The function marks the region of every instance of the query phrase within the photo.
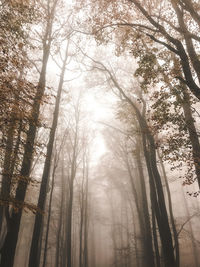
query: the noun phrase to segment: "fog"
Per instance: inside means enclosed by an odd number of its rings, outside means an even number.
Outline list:
[[[0,1],[0,41],[2,48],[0,55],[0,97],[1,101],[0,114],[0,136],[1,140],[0,175],[1,182],[0,199],[0,267],[196,267],[200,266],[200,233],[199,229],[200,211],[200,154],[199,131],[200,94],[199,47],[200,6],[198,1],[182,0],[151,1],[123,0],[118,1],[104,0],[63,0],[15,1]]]

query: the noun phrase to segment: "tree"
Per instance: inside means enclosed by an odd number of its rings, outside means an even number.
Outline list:
[[[131,188],[132,196],[134,200],[139,221],[141,240],[143,251],[143,266],[149,266],[149,264],[153,267],[154,265],[154,258],[152,238],[150,218],[150,214],[149,214],[146,185],[144,175],[142,164],[140,146],[141,141],[137,135],[138,130],[135,130],[134,127],[137,129],[137,126],[134,125],[135,121],[132,117],[132,123],[130,119],[129,123],[131,123],[131,130],[127,131],[119,130],[125,137],[121,136],[121,137],[113,132],[107,131],[109,134],[109,144],[110,150],[118,156],[121,163],[126,169],[129,179],[129,184]],[[123,104],[123,108],[122,112],[118,111],[118,116],[121,118],[126,112]],[[113,126],[113,130],[117,131]],[[120,189],[122,185],[118,185]],[[137,169],[137,175],[135,173]],[[125,115],[126,119],[128,117]],[[115,142],[113,145],[113,141]]]
[[[199,152],[200,148],[198,137],[197,128],[195,123],[193,107],[196,102],[189,92],[185,84],[179,81],[170,82],[173,80],[173,73],[177,73],[181,76],[180,66],[177,60],[173,57],[171,68],[166,58],[164,57],[165,62],[162,66],[158,63],[161,58],[156,57],[144,43],[144,54],[140,58],[135,74],[138,77],[142,77],[143,80],[141,84],[142,88],[145,92],[148,91],[150,100],[153,102],[149,109],[150,116],[149,120],[153,121],[153,131],[158,135],[157,145],[161,147],[163,156],[166,159],[174,166],[178,156],[178,164],[186,162],[185,158],[191,158],[188,165],[192,164],[194,166],[194,170],[188,166],[188,172],[185,176],[185,183],[191,183],[197,179],[198,184],[200,180],[199,171],[200,165],[199,160],[200,156]],[[151,94],[151,86],[156,86],[159,82],[156,77],[162,78],[162,87],[158,86],[158,90],[154,90]],[[181,150],[184,146],[185,152],[180,158]],[[160,132],[162,137],[158,137]],[[165,138],[164,142],[161,138]]]
[[[36,6],[33,7],[32,3],[27,4],[23,3],[5,2],[5,1],[0,4],[1,44],[2,49],[1,58],[0,93],[1,105],[0,116],[1,122],[0,126],[1,138],[1,157],[0,162],[2,170],[1,202],[0,215],[0,229],[1,227],[5,212],[7,220],[9,218],[8,207],[10,205],[16,205],[11,194],[11,188],[13,184],[12,177],[17,178],[19,174],[18,170],[21,164],[20,153],[23,148],[23,137],[21,136],[26,130],[28,126],[30,117],[30,109],[32,106],[32,99],[35,95],[36,90],[34,84],[27,80],[26,73],[30,67],[27,58],[27,50],[31,47],[28,43],[28,30],[31,24],[39,20],[38,12],[36,12]]]
[[[15,198],[15,202],[17,207],[17,212],[16,209],[12,211],[12,214],[9,220],[9,225],[8,230],[2,250],[1,264],[0,265],[2,267],[6,266],[8,267],[12,267],[14,260],[15,252],[18,236],[23,207],[27,188],[29,181],[29,176],[31,168],[32,158],[33,160],[34,143],[37,129],[40,107],[44,93],[45,89],[46,81],[45,77],[46,73],[47,64],[50,52],[53,22],[55,11],[57,1],[54,1],[50,6],[50,2],[47,3],[48,7],[47,10],[48,12],[47,17],[46,28],[43,43],[43,54],[42,65],[38,84],[33,104],[31,111],[31,118],[27,132],[26,145],[25,143],[23,157],[20,174],[20,178],[17,186]]]
[[[98,43],[107,43],[113,38],[116,45],[116,52],[118,56],[128,50],[131,52],[139,65],[138,69],[135,73],[136,76],[144,78],[141,84],[144,91],[152,91],[152,86],[158,84],[161,88],[159,94],[164,96],[163,87],[172,88],[168,94],[170,101],[168,105],[173,102],[173,97],[176,97],[176,102],[178,101],[184,110],[185,122],[187,126],[190,140],[192,147],[192,153],[188,149],[187,158],[190,155],[193,162],[198,182],[200,185],[199,166],[199,144],[197,132],[191,110],[191,92],[200,100],[200,89],[195,77],[199,80],[200,76],[200,62],[198,57],[200,40],[198,35],[199,25],[199,17],[198,13],[199,7],[198,1],[180,1],[169,0],[165,2],[161,1],[153,1],[146,3],[144,1],[132,0],[116,2],[110,1],[95,1],[89,1],[90,7],[89,12],[93,14],[90,26],[87,27],[95,37]],[[190,172],[186,177],[192,176],[191,180],[187,182],[189,183],[196,179]],[[177,125],[179,120],[175,114],[170,119],[177,119]],[[183,123],[181,133],[183,137]],[[189,166],[187,170],[192,170]],[[157,62],[162,62],[161,65]],[[84,2],[82,4],[84,9]]]
[[[73,254],[72,248],[73,246],[73,210],[74,204],[75,184],[75,179],[79,177],[78,173],[82,160],[81,156],[83,148],[85,144],[85,136],[83,122],[83,115],[81,112],[81,94],[78,98],[75,103],[71,103],[71,105],[67,109],[71,116],[67,116],[67,129],[66,129],[68,133],[67,137],[65,141],[64,152],[64,167],[63,171],[64,171],[65,182],[68,194],[65,199],[63,225],[64,234],[63,238],[62,257],[62,266],[72,267]]]
[[[146,162],[149,177],[150,189],[151,203],[155,212],[156,217],[160,236],[164,255],[164,262],[166,266],[176,266],[173,248],[173,244],[170,226],[169,225],[168,217],[163,191],[160,174],[158,170],[156,156],[156,147],[154,138],[150,130],[147,122],[145,116],[145,106],[144,104],[142,113],[135,102],[127,95],[119,84],[113,73],[104,65],[100,62],[94,60],[90,58],[96,65],[97,69],[102,71],[109,77],[113,84],[113,85],[118,91],[122,100],[126,102],[133,110],[137,119],[140,129],[142,137],[143,150]]]
[[[43,211],[45,206],[47,192],[49,181],[49,176],[51,165],[51,160],[52,154],[55,135],[57,127],[58,120],[59,114],[59,108],[61,99],[61,95],[63,87],[64,80],[67,61],[68,59],[68,55],[69,41],[68,39],[66,47],[65,54],[61,71],[56,100],[53,118],[51,129],[49,135],[49,141],[47,147],[47,151],[42,178],[37,208],[41,211]],[[33,267],[39,266],[39,259],[38,255],[39,251],[39,242],[41,233],[42,225],[42,214],[38,212],[36,215],[34,228],[33,233],[31,248],[29,260],[29,265],[30,267],[35,266]]]
[[[83,160],[82,158],[83,165],[82,167],[83,171],[81,184],[80,197],[80,232],[79,239],[80,244],[79,249],[79,266],[82,267],[88,267],[88,222],[89,218],[88,197],[88,192],[89,166],[89,154],[87,146],[83,150]]]
[[[116,2],[110,1],[95,1],[89,1],[90,5],[90,9],[89,12],[93,14],[93,33],[102,40],[100,36],[103,30],[110,27],[114,28],[121,27],[125,27],[125,35],[121,35],[124,39],[122,45],[126,43],[125,39],[140,38],[147,37],[158,44],[163,46],[168,51],[173,52],[180,62],[184,76],[184,79],[178,75],[177,78],[187,85],[193,94],[200,100],[200,92],[198,84],[195,81],[193,70],[200,81],[200,62],[198,56],[198,45],[199,39],[198,32],[200,24],[200,18],[198,13],[199,7],[198,1],[194,1],[180,0],[176,1],[172,0],[165,2],[155,0],[150,3],[145,3],[144,1],[132,0]],[[189,25],[194,25],[193,31]],[[83,1],[79,1],[79,5]],[[129,30],[130,28],[133,32]]]

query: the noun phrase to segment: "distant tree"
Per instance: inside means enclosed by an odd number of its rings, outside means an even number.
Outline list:
[[[134,115],[131,121],[131,118],[129,122],[131,125],[131,130],[122,130],[118,129],[119,133],[115,133],[107,130],[107,134],[111,135],[112,139],[109,135],[109,143],[108,145],[112,151],[115,155],[120,160],[127,172],[129,179],[129,184],[131,188],[132,196],[134,200],[136,206],[136,210],[138,215],[139,221],[141,240],[143,251],[143,265],[147,267],[150,263],[152,267],[154,266],[154,258],[152,238],[150,216],[148,205],[149,207],[147,195],[146,186],[142,164],[140,147],[141,141],[137,133],[139,132],[136,125],[134,123],[138,124],[134,119]],[[118,117],[122,118],[124,114],[127,121],[125,107],[123,104],[123,112],[118,111]],[[122,185],[117,185],[121,188]],[[115,127],[112,129],[116,131]]]
[[[79,266],[82,267],[88,267],[88,228],[89,216],[88,197],[89,184],[88,186],[89,180],[89,154],[88,149],[86,144],[85,143],[85,148],[83,149],[82,170],[82,177],[80,187],[80,197],[79,195],[80,203],[80,222],[79,243]]]
[[[63,165],[63,174],[65,178],[65,182],[66,189],[68,193],[63,200],[65,201],[63,209],[64,211],[62,215],[63,223],[62,228],[64,233],[62,237],[63,240],[62,245],[62,250],[59,251],[62,253],[62,265],[69,267],[73,266],[73,257],[77,251],[73,251],[73,231],[75,226],[73,225],[74,219],[73,221],[74,216],[75,208],[74,200],[76,191],[76,179],[82,179],[82,173],[80,176],[79,172],[82,164],[82,155],[85,146],[87,142],[85,139],[85,133],[83,123],[83,114],[81,108],[81,94],[74,104],[72,102],[68,108],[70,115],[71,116],[67,116],[67,126],[66,130],[68,133],[65,140],[65,144],[63,148],[64,156]],[[84,226],[81,230],[84,237],[84,233],[87,227],[85,229],[85,213],[87,209],[85,198],[85,192],[84,194],[83,202],[84,208],[83,220],[82,222]],[[85,176],[87,173],[87,169],[84,165]],[[86,176],[85,177],[87,182]],[[81,261],[84,262],[84,260]]]

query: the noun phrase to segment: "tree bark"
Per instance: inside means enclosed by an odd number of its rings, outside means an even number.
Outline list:
[[[161,267],[160,256],[159,249],[158,240],[156,226],[155,213],[152,207],[152,227],[153,239],[154,243],[155,255],[156,263],[156,267]]]
[[[63,224],[63,216],[64,196],[65,191],[64,174],[64,164],[62,160],[62,167],[61,165],[62,170],[61,177],[61,188],[62,186],[61,195],[60,211],[59,218],[58,229],[57,233],[56,248],[56,253],[55,266],[58,267],[62,266],[62,262],[60,258],[60,254],[62,250],[61,243],[61,235]],[[64,158],[64,155],[63,156]]]
[[[78,112],[77,110],[78,114],[75,114],[76,119],[75,132],[74,140],[73,145],[71,168],[69,180],[69,199],[67,211],[66,226],[66,237],[64,249],[65,249],[66,256],[64,259],[64,263],[63,267],[67,266],[68,267],[72,267],[72,217],[73,205],[74,185],[74,180],[76,176],[77,167],[78,139],[78,132],[79,114],[79,110]]]
[[[86,159],[86,167],[85,165],[86,171],[86,177],[85,194],[85,201],[84,199],[85,205],[84,203],[85,208],[84,219],[84,252],[83,256],[84,262],[84,267],[89,267],[88,262],[88,163]]]
[[[45,241],[44,251],[43,262],[42,266],[44,267],[46,266],[47,254],[48,239],[49,235],[50,222],[51,218],[52,204],[53,194],[55,182],[55,176],[56,166],[57,168],[56,161],[54,164],[52,176],[52,180],[51,187],[49,203],[48,213],[46,230]]]
[[[155,266],[153,249],[152,238],[151,226],[149,213],[147,195],[145,181],[143,170],[140,153],[139,142],[136,145],[136,158],[137,166],[140,178],[139,180],[141,188],[142,196],[142,204],[144,217],[145,227],[145,244],[146,250],[147,262],[151,267]]]
[[[157,152],[163,174],[165,184],[168,198],[168,202],[170,218],[173,232],[174,241],[174,245],[176,253],[176,266],[179,267],[180,265],[180,258],[179,245],[178,236],[176,228],[175,221],[173,213],[172,203],[170,190],[169,186],[165,169],[162,159],[159,152],[159,149],[157,149]]]
[[[144,251],[144,260],[145,266],[154,266],[154,259],[152,243],[151,229],[150,224],[148,212],[148,208],[146,190],[144,182],[144,177],[143,172],[141,168],[141,162],[139,158],[140,157],[138,153],[139,153],[138,149],[137,147],[136,156],[136,162],[138,170],[139,176],[139,181],[141,188],[142,198],[142,205],[139,205],[139,199],[136,187],[134,183],[134,179],[132,175],[131,170],[129,163],[127,158],[127,167],[129,175],[132,190],[135,201],[136,207],[138,214],[140,226],[141,230],[140,231],[143,238],[141,239],[143,240],[142,244]]]

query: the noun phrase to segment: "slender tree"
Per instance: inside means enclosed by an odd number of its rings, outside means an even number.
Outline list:
[[[60,79],[57,94],[54,113],[53,118],[52,124],[49,136],[49,141],[47,147],[47,153],[45,161],[40,190],[38,202],[38,209],[42,211],[44,210],[45,204],[48,185],[50,169],[51,165],[51,160],[52,154],[55,135],[58,121],[59,112],[59,108],[64,80],[65,71],[66,69],[66,65],[68,57],[68,53],[69,41],[67,43],[64,60],[63,61],[63,65],[61,71]],[[38,212],[36,215],[34,227],[31,247],[29,261],[29,265],[30,267],[35,266],[33,267],[39,266],[38,250],[39,240],[41,234],[42,220],[42,214]]]

